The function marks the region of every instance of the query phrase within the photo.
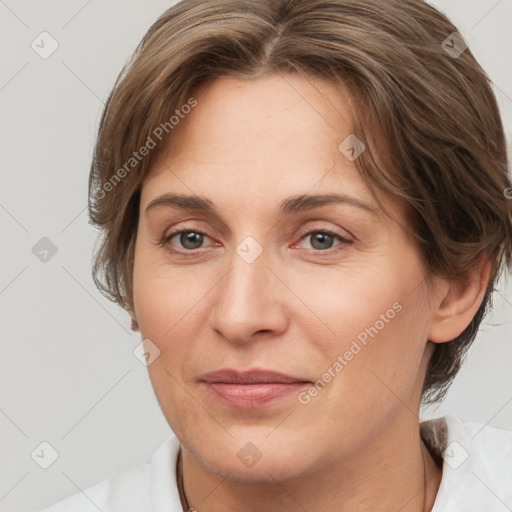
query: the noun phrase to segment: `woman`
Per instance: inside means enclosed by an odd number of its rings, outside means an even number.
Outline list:
[[[447,417],[419,424],[419,404],[440,401],[457,372],[489,305],[497,278],[512,262],[512,206],[502,123],[489,80],[447,17],[420,0],[256,0],[185,0],[170,8],[151,27],[113,89],[103,113],[90,178],[90,218],[104,233],[93,271],[100,290],[131,313],[133,330],[140,330],[149,374],[160,407],[177,439],[170,438],[145,465],[113,477],[46,510],[159,511],[426,511],[512,511],[512,433]]]

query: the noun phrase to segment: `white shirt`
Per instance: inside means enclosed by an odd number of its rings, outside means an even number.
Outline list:
[[[432,512],[512,512],[512,432],[474,423],[464,423],[452,415],[421,423],[422,436],[431,451],[443,456],[443,469],[441,482]],[[43,510],[41,512],[134,512],[182,512],[176,478],[176,463],[180,445],[174,434],[166,440],[155,452],[150,461],[132,469],[110,477]]]

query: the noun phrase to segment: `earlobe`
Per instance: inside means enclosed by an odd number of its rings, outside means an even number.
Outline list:
[[[477,312],[485,295],[490,276],[491,263],[484,254],[477,265],[462,282],[453,282],[444,281],[437,289],[432,309],[432,318],[428,335],[428,339],[435,343],[441,343],[449,341],[459,336],[470,323]]]

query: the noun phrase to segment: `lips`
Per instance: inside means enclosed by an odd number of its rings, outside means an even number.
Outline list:
[[[204,387],[210,397],[223,404],[235,407],[249,409],[271,404],[279,399],[282,399],[300,391],[304,387],[312,383],[300,377],[292,376],[270,370],[254,369],[242,372],[232,369],[223,369],[207,373],[199,377],[200,384]]]
[[[306,379],[300,377],[296,377],[269,370],[259,369],[253,369],[246,371],[240,371],[229,369],[222,369],[204,374],[199,377],[200,381],[211,383],[243,384],[274,383],[283,383],[287,384],[303,382],[311,382]]]

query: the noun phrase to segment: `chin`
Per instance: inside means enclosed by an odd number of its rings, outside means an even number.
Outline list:
[[[221,477],[234,481],[250,483],[273,484],[277,481],[285,481],[300,476],[306,469],[298,465],[296,460],[291,460],[285,459],[277,453],[272,454],[266,453],[253,467],[246,467],[235,457],[228,461],[224,453],[224,459],[221,454],[211,460],[199,459],[208,469]]]
[[[311,470],[314,464],[311,448],[305,440],[293,439],[284,429],[280,436],[275,432],[266,438],[272,430],[265,427],[256,433],[253,429],[234,435],[232,439],[226,435],[225,439],[209,440],[205,442],[203,437],[201,441],[193,442],[189,445],[195,458],[211,471],[223,478],[236,481],[258,483],[273,483],[297,477]]]

